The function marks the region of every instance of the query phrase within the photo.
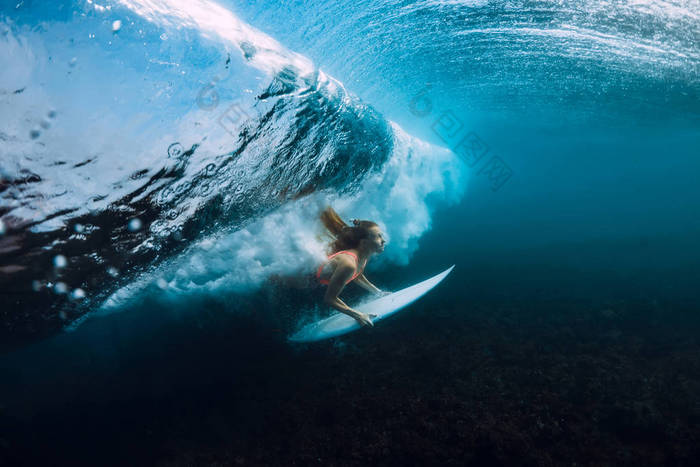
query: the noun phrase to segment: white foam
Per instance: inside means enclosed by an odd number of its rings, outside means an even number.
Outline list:
[[[418,239],[431,228],[432,213],[439,204],[448,205],[457,203],[464,194],[466,187],[466,167],[452,152],[447,149],[429,144],[404,132],[397,124],[390,122],[394,135],[394,150],[392,156],[383,169],[367,178],[362,189],[357,195],[350,198],[339,199],[334,203],[336,210],[347,218],[357,218],[375,220],[382,226],[390,239],[382,256],[382,261],[398,264],[408,264],[412,255],[416,251]],[[428,198],[432,195],[432,204]]]

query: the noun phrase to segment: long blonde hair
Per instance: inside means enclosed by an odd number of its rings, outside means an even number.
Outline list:
[[[330,245],[329,253],[334,253],[339,251],[358,247],[361,240],[369,236],[369,228],[379,226],[375,222],[367,220],[352,219],[353,226],[348,226],[332,207],[328,206],[323,211],[320,216],[321,221],[329,232],[335,239]]]

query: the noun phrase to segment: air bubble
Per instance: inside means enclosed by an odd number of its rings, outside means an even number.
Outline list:
[[[77,57],[73,57],[69,62],[69,66],[74,68],[77,63]]]
[[[119,271],[114,267],[109,267],[107,270],[107,272],[110,276],[115,277],[116,277],[119,275]]]
[[[38,292],[41,290],[42,286],[41,282],[37,280],[33,280],[32,283],[32,290],[36,292]]]
[[[167,34],[163,33],[160,35],[160,39],[163,40],[167,40],[168,38]]]
[[[128,224],[128,228],[131,232],[135,232],[141,229],[142,225],[142,224],[141,220],[137,218],[134,218],[130,220]]]
[[[121,29],[122,23],[120,20],[117,20],[112,23],[112,31],[115,33],[119,31]]]
[[[179,142],[176,142],[171,144],[168,148],[167,152],[169,157],[179,157],[184,152],[184,148],[182,146]]]
[[[45,129],[49,129],[51,124],[50,123],[48,120],[44,119],[40,121],[40,126]]]
[[[76,233],[83,233],[85,229],[85,228],[82,224],[78,223],[76,224],[75,224],[73,228]]]
[[[168,287],[168,283],[163,278],[159,278],[156,282],[156,284],[160,289],[164,290]]]
[[[54,291],[58,294],[64,294],[66,293],[68,289],[67,285],[63,282],[57,282],[54,286]]]
[[[71,298],[74,299],[78,300],[83,299],[86,295],[83,289],[79,288],[75,288],[71,293]]]
[[[55,118],[57,114],[56,110],[52,110],[54,109],[48,111],[47,116],[49,119],[53,119]]]
[[[53,260],[54,266],[58,268],[62,268],[66,266],[67,264],[67,260],[65,256],[61,255],[56,255]]]
[[[41,135],[41,131],[39,129],[35,128],[30,131],[30,135],[29,133],[31,139],[37,139]]]

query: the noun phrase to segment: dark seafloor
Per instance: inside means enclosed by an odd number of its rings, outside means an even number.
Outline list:
[[[63,336],[41,345],[54,347],[52,362],[45,359],[47,348],[26,352],[22,359],[37,366],[33,370],[2,368],[17,399],[26,401],[22,416],[0,415],[1,465],[425,465],[695,465],[700,455],[700,323],[695,300],[650,299],[648,280],[674,291],[674,278],[665,285],[659,277],[621,276],[610,270],[581,273],[511,258],[508,262],[465,265],[423,301],[372,330],[355,333],[340,340],[296,347],[285,343],[281,328],[269,328],[269,318],[255,313],[266,298],[251,299],[244,317],[201,311],[178,319],[162,316],[145,325],[138,313],[124,313],[91,323],[82,338]],[[22,389],[24,372],[43,371],[46,386]],[[112,354],[86,351],[102,337],[117,345]],[[451,301],[450,290],[468,289],[474,298],[468,302]],[[626,248],[631,256],[657,246],[645,240]],[[691,269],[674,274],[696,281],[697,272]],[[43,393],[45,404],[36,403]]]

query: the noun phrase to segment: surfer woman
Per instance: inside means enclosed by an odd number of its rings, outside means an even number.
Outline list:
[[[377,224],[371,221],[353,219],[353,226],[348,226],[332,208],[328,207],[321,213],[321,220],[330,233],[335,237],[335,241],[331,244],[331,253],[328,257],[328,261],[320,266],[316,275],[321,284],[328,285],[324,298],[324,303],[339,311],[348,315],[355,319],[363,326],[373,326],[371,319],[376,315],[362,313],[352,309],[339,298],[339,294],[348,283],[353,281],[365,289],[377,295],[381,296],[391,293],[380,290],[365,277],[363,272],[370,257],[383,251],[386,243],[383,233]]]

